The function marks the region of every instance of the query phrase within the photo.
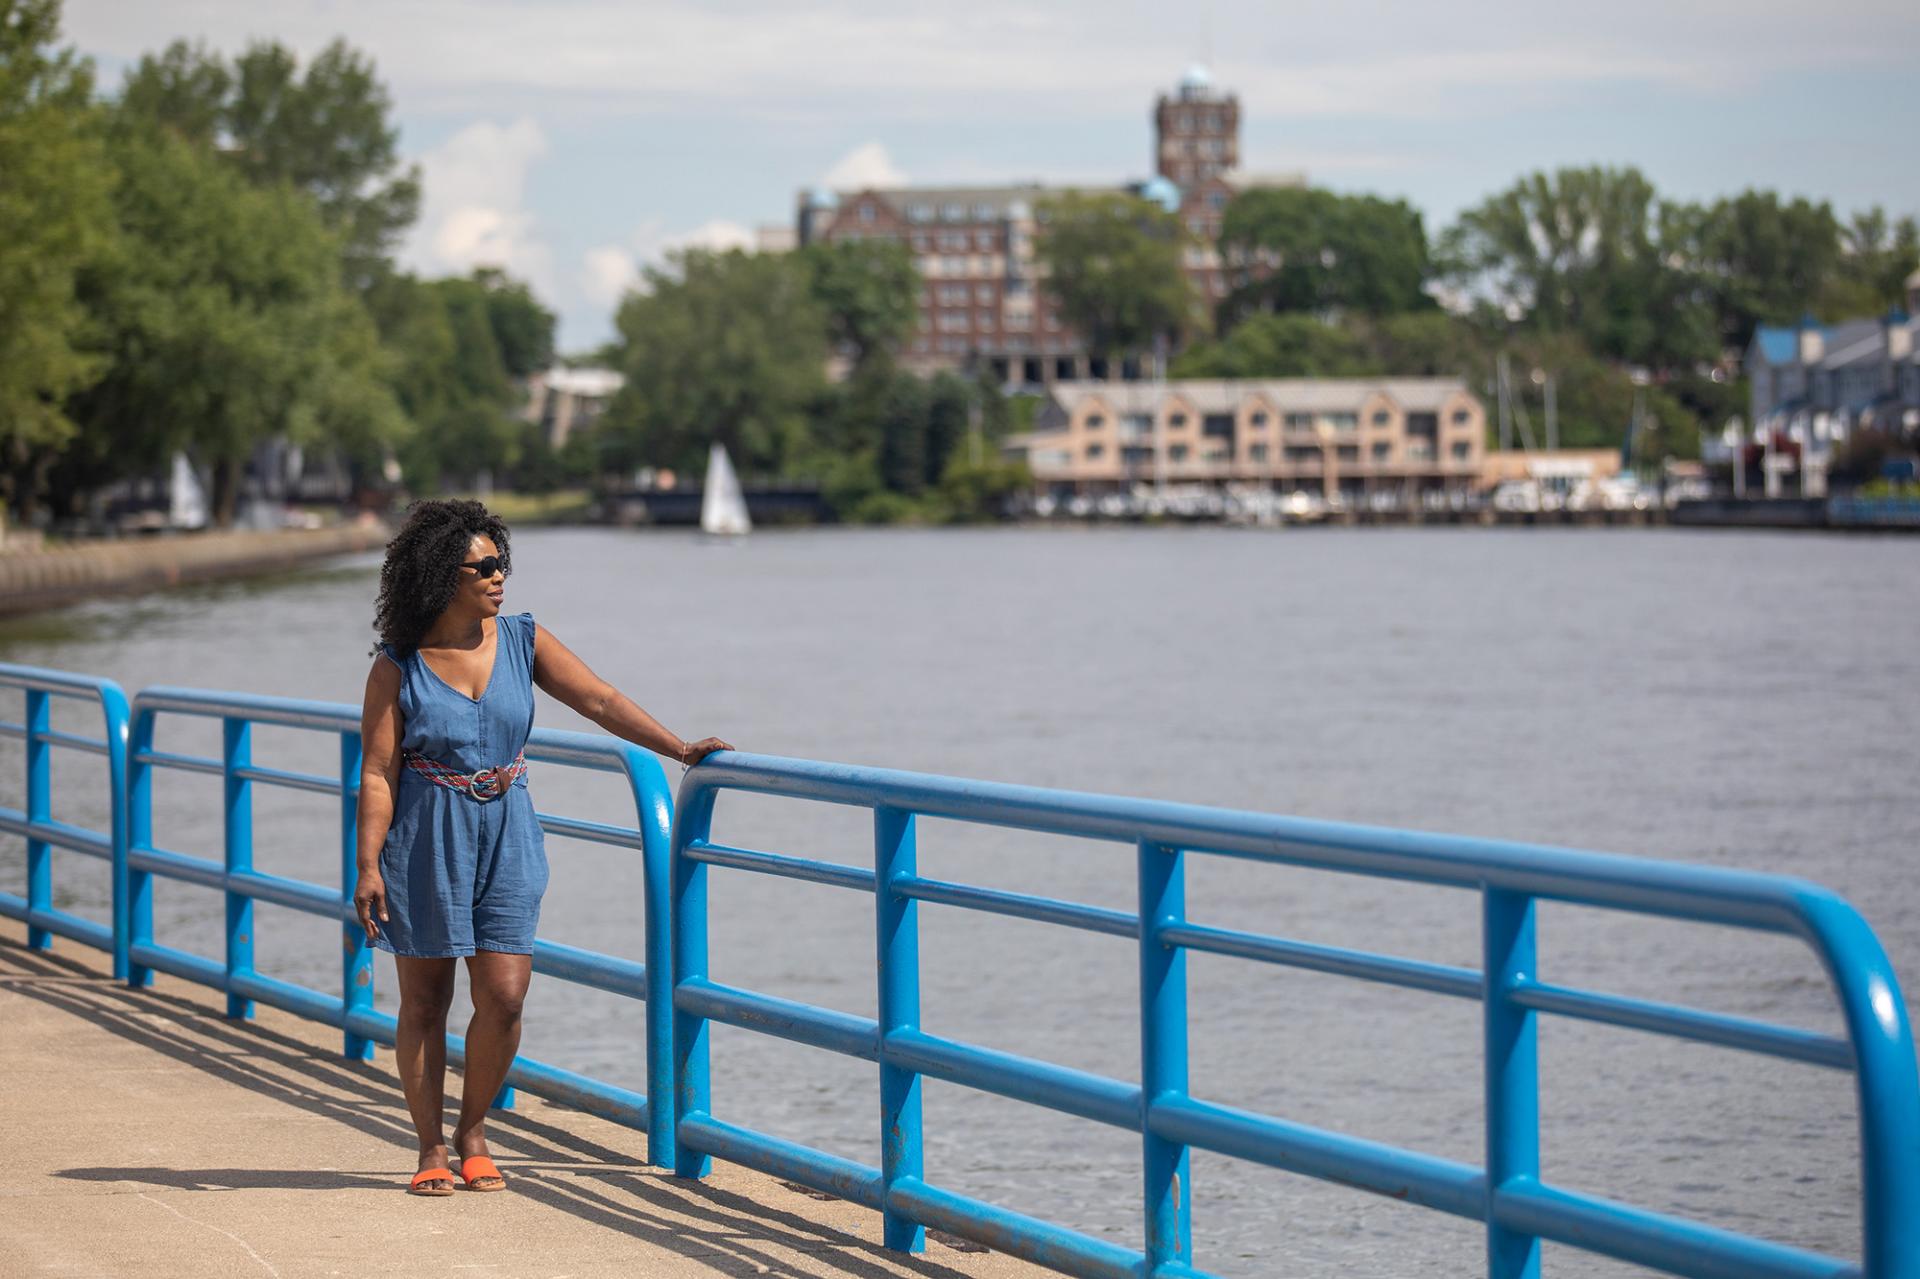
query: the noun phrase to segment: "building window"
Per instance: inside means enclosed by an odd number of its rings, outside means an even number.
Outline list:
[[[1256,462],[1263,462],[1267,460],[1269,455],[1269,446],[1265,443],[1258,443],[1250,446],[1249,453],[1250,460]]]
[[[1152,433],[1153,428],[1151,415],[1142,413],[1130,413],[1123,415],[1121,422],[1122,434],[1128,438],[1144,438]]]
[[[1253,428],[1263,428],[1267,425],[1268,417],[1264,411],[1257,411],[1250,415],[1250,423]]]
[[[1454,441],[1450,447],[1451,458],[1458,462],[1464,462],[1470,460],[1472,447],[1470,441]]]
[[[1177,412],[1169,415],[1169,425],[1174,428],[1184,428],[1187,424],[1188,420],[1186,414]]]
[[[1303,430],[1312,431],[1314,424],[1313,415],[1306,413],[1290,412],[1285,415],[1285,427],[1290,430]]]
[[[981,304],[989,304],[993,302],[994,298],[992,286],[985,284],[979,284],[975,290],[975,301]]]
[[[961,311],[944,311],[939,314],[938,325],[939,329],[944,332],[964,332],[968,326],[967,312]]]
[[[974,204],[973,211],[973,216],[976,221],[987,221],[994,220],[998,215],[998,211],[992,203],[982,202]]]
[[[1345,433],[1357,430],[1358,426],[1358,415],[1353,413],[1335,413],[1326,415],[1325,419],[1329,426],[1336,431]]]
[[[1385,426],[1389,424],[1391,417],[1390,413],[1385,410],[1376,410],[1372,416],[1372,422],[1374,426]]]
[[[1215,438],[1232,439],[1234,420],[1231,414],[1205,414],[1202,419],[1202,431],[1205,436]]]
[[[995,240],[994,234],[990,231],[980,230],[975,233],[975,244],[980,251],[990,251],[994,248]]]
[[[1469,410],[1463,409],[1456,409],[1452,415],[1452,422],[1456,425],[1464,425],[1471,421],[1471,414]]]
[[[1174,462],[1182,462],[1188,459],[1189,447],[1184,444],[1175,444],[1169,447],[1169,459]]]
[[[1209,208],[1217,212],[1223,211],[1226,205],[1226,195],[1222,192],[1215,191],[1208,194],[1206,198],[1206,202]]]
[[[918,254],[924,254],[930,250],[930,241],[927,235],[920,233],[916,233],[910,238],[913,251]]]
[[[857,208],[857,216],[862,223],[873,223],[876,218],[876,209],[869,203],[861,203]]]
[[[992,312],[983,310],[976,315],[976,327],[981,330],[991,330],[994,326],[994,316]]]
[[[1337,448],[1337,457],[1340,462],[1357,462],[1359,458],[1358,445],[1342,445]]]
[[[1315,464],[1321,460],[1321,450],[1316,447],[1300,446],[1287,446],[1284,451],[1285,460],[1289,463],[1296,464]]]
[[[1406,418],[1406,432],[1411,437],[1423,437],[1431,440],[1437,433],[1438,415],[1431,413],[1409,413]]]
[[[934,211],[931,206],[923,204],[915,204],[908,207],[907,212],[908,220],[915,222],[925,222],[933,220]]]
[[[1085,455],[1088,460],[1098,459],[1104,455],[1105,445],[1100,443],[1094,443],[1086,446]]]
[[[945,221],[952,222],[962,222],[966,220],[966,205],[959,203],[948,203],[943,207],[942,216]]]
[[[1085,420],[1085,427],[1090,430],[1103,428],[1105,424],[1104,415],[1096,414],[1088,416]]]
[[[1371,444],[1371,456],[1374,461],[1379,462],[1388,460],[1392,450],[1391,442],[1380,441]]]

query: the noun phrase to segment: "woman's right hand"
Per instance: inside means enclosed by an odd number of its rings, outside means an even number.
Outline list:
[[[360,873],[353,897],[356,913],[370,943],[378,938],[374,919],[384,922],[388,919],[384,882],[379,872],[375,870]]]

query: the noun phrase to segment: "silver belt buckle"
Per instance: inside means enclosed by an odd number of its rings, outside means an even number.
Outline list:
[[[506,766],[497,766],[492,768],[481,770],[472,775],[469,792],[474,798],[483,802],[497,798],[504,790],[507,782],[504,776],[508,771]]]

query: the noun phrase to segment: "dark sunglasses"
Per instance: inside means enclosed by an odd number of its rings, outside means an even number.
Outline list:
[[[489,578],[502,571],[504,566],[501,557],[489,555],[475,562],[463,562],[458,567],[473,569],[479,577]]]

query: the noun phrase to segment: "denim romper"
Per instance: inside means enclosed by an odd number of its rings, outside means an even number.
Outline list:
[[[486,801],[438,784],[404,764],[400,766],[392,822],[380,857],[390,919],[379,924],[376,945],[397,955],[420,958],[470,956],[477,950],[531,954],[541,899],[549,878],[544,842],[524,773],[499,797]],[[496,618],[496,656],[488,684],[477,701],[451,688],[413,651],[401,653],[383,644],[380,649],[403,673],[397,703],[403,718],[402,748],[466,773],[511,763],[526,744],[532,727],[535,620],[531,613]]]

